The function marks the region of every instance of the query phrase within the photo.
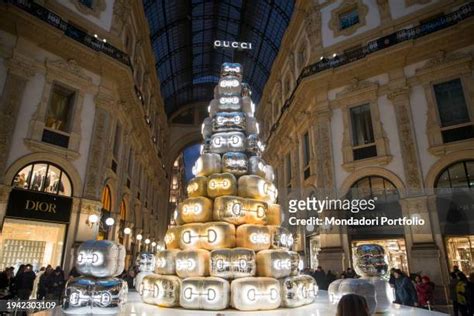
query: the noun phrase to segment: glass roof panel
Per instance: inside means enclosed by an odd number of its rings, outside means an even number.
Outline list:
[[[161,82],[161,88],[167,114],[171,114],[184,105],[201,101],[208,101],[212,99],[214,86],[217,82],[221,63],[232,61],[242,63],[244,70],[244,81],[248,82],[252,89],[254,102],[258,103],[280,45],[281,40],[290,20],[294,7],[294,1],[287,0],[143,0],[146,15],[149,22],[151,39],[156,61],[155,66]],[[213,41],[218,40],[251,42],[253,47],[252,51],[213,49]]]

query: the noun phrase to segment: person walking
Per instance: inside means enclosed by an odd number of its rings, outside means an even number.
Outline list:
[[[42,267],[38,273],[37,272],[36,277],[33,283],[33,288],[30,297],[30,299],[38,299],[38,290],[40,281],[42,276],[45,272],[46,268],[44,267]]]
[[[415,287],[410,279],[399,269],[394,269],[395,285],[395,290],[397,298],[400,300],[400,304],[408,306],[418,306],[416,291]]]
[[[315,270],[313,274],[313,278],[315,279],[319,289],[323,290],[327,290],[328,286],[327,282],[326,281],[326,276],[325,272],[322,268],[321,266],[318,266],[316,270]]]
[[[24,272],[20,274],[18,285],[18,298],[22,300],[28,300],[31,294],[33,288],[33,284],[36,276],[32,269],[32,265],[31,264],[27,264],[24,269]]]
[[[456,285],[456,291],[458,306],[459,311],[462,316],[469,316],[468,309],[469,311],[468,300],[469,295],[468,290],[468,280],[465,274],[460,271],[456,273],[458,280],[457,284]]]
[[[417,292],[418,303],[419,307],[426,308],[424,309],[429,309],[429,307],[433,302],[433,295],[435,286],[428,276],[424,276],[418,279],[420,280],[416,285],[416,294]]]
[[[46,282],[46,289],[47,293],[46,298],[51,300],[60,301],[64,287],[65,282],[64,277],[64,273],[59,266],[47,277]]]

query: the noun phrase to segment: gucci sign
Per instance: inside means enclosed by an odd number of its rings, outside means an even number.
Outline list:
[[[227,41],[216,40],[214,42],[214,48],[230,48],[237,49],[248,50],[252,49],[252,43],[248,42]]]

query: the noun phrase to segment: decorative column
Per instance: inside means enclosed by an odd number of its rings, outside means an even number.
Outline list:
[[[410,91],[406,84],[405,74],[401,68],[390,72],[390,78],[388,98],[392,103],[394,108],[395,114],[405,177],[406,189],[400,202],[403,216],[410,218],[418,218],[424,220],[424,225],[416,226],[405,226],[405,237],[407,245],[407,252],[411,272],[416,272],[421,271],[431,277],[434,283],[442,287],[437,287],[437,291],[443,292],[443,286],[446,286],[447,279],[443,276],[443,261],[440,250],[434,237],[433,224],[438,222],[433,219],[430,213],[428,203],[428,197],[425,192],[418,154],[411,108],[410,99]]]

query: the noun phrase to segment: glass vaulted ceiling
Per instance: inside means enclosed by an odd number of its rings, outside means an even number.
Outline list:
[[[143,0],[146,14],[149,23],[151,40],[156,60],[156,69],[161,82],[161,91],[165,102],[166,112],[168,116],[178,110],[181,106],[201,101],[209,101],[213,96],[213,89],[217,82],[221,63],[232,61],[242,63],[244,71],[244,81],[248,82],[252,89],[254,102],[258,103],[271,69],[272,64],[278,52],[282,37],[289,23],[294,7],[294,1],[289,0]],[[253,49],[237,51],[213,48],[213,40],[251,42]]]

